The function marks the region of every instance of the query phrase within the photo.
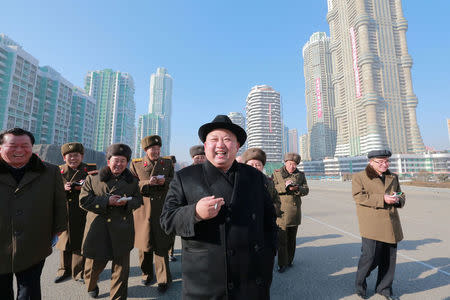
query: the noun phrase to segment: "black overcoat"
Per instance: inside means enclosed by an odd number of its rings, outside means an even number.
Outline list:
[[[266,188],[264,174],[252,167],[235,162],[231,169],[235,173],[231,178],[207,161],[203,164],[190,166],[177,172],[170,186],[160,220],[163,229],[169,234],[174,233],[182,237],[182,258],[183,299],[269,299],[276,245],[277,228],[274,206]],[[225,204],[215,218],[197,222],[195,218],[195,206],[199,199],[211,195],[224,198]]]

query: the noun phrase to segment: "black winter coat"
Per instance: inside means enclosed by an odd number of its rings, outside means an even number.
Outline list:
[[[207,161],[203,164],[190,166],[177,172],[170,186],[160,220],[163,229],[169,234],[174,233],[182,237],[182,258],[183,299],[269,299],[276,245],[277,230],[274,206],[265,186],[264,174],[252,167],[235,162],[230,170],[234,175],[229,177]],[[195,207],[198,200],[211,195],[224,198],[225,204],[214,219],[196,222],[195,215]]]

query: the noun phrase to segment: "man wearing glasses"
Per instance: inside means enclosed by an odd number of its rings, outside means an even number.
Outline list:
[[[367,286],[366,279],[377,266],[378,272],[375,291],[387,299],[398,299],[393,296],[392,290],[396,261],[397,243],[403,239],[403,235],[397,208],[403,207],[405,203],[405,196],[401,191],[397,175],[389,172],[389,159],[391,152],[387,150],[375,150],[368,153],[369,164],[366,169],[354,175],[352,181],[352,192],[356,205],[360,232],[362,239],[361,256],[358,265],[356,277],[356,294],[361,298],[366,299],[366,290]]]

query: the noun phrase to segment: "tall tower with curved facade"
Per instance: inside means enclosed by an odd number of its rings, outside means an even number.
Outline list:
[[[334,117],[334,110],[335,106],[334,91],[332,83],[332,66],[331,55],[329,45],[330,39],[325,32],[317,32],[312,34],[309,40],[304,46],[302,51],[304,68],[305,86],[305,99],[307,110],[307,124],[309,140],[309,152],[312,160],[319,160],[328,157],[334,156],[336,145],[336,121]]]
[[[329,24],[331,38],[330,47],[333,64],[333,81],[336,104],[335,115],[337,122],[337,143],[335,156],[347,156],[362,155],[373,149],[389,148],[395,153],[423,153],[425,149],[420,133],[416,117],[417,98],[413,90],[411,75],[412,59],[408,52],[406,38],[407,22],[403,15],[401,0],[379,0],[375,1],[357,0],[328,0],[328,9],[327,20]]]
[[[258,147],[265,151],[267,158],[267,162],[282,162],[282,149],[283,127],[281,116],[281,101],[280,94],[271,87],[267,85],[258,85],[253,87],[247,97],[246,102],[247,140],[247,148]]]
[[[172,91],[173,78],[168,73],[166,68],[157,68],[156,73],[152,74],[150,78],[150,96],[148,113],[139,116],[136,138],[136,147],[134,153],[135,157],[141,157],[145,155],[145,151],[141,148],[141,140],[145,137],[151,135],[159,135],[162,140],[161,155],[170,155],[171,123]]]

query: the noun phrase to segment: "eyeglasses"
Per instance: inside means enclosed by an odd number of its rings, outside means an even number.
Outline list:
[[[388,160],[373,160],[373,162],[377,163],[379,165],[383,165],[383,164],[387,165],[391,162]]]

